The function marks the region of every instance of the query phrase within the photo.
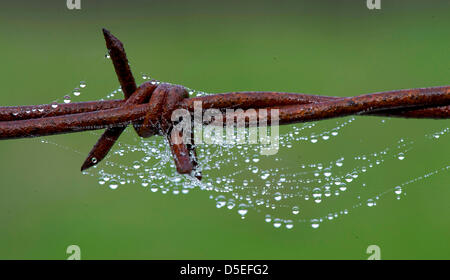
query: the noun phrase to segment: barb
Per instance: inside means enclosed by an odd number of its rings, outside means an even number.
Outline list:
[[[23,106],[0,107],[0,139],[8,139],[32,137],[101,129],[106,130],[92,149],[80,170],[84,170],[99,163],[108,153],[127,125],[132,124],[140,137],[149,137],[155,135],[162,135],[166,137],[171,148],[177,170],[180,174],[189,174],[201,180],[201,175],[197,168],[195,146],[181,143],[179,133],[172,133],[173,125],[171,118],[172,112],[180,107],[194,113],[194,101],[202,101],[202,111],[213,108],[221,110],[224,120],[231,115],[224,114],[227,109],[279,109],[279,124],[314,121],[351,115],[361,115],[415,118],[446,119],[450,118],[450,86],[400,90],[361,95],[353,97],[338,97],[278,92],[234,92],[190,98],[184,87],[160,82],[154,80],[144,83],[137,88],[122,43],[107,30],[103,29],[106,44],[125,97],[125,100],[94,101],[65,104],[54,104]],[[270,110],[268,110],[268,121],[271,121]]]

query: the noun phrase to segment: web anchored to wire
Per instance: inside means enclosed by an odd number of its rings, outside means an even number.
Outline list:
[[[413,118],[446,119],[450,117],[450,86],[389,91],[350,97],[335,97],[293,93],[271,92],[234,92],[189,98],[188,90],[183,86],[164,83],[154,80],[145,82],[138,87],[132,74],[122,43],[107,30],[103,29],[106,45],[120,83],[125,99],[121,100],[94,101],[63,104],[0,107],[0,139],[6,139],[42,136],[65,133],[102,129],[107,129],[90,152],[80,170],[84,170],[97,164],[106,156],[128,124],[132,124],[139,137],[149,137],[155,135],[164,135],[169,143],[177,170],[181,174],[189,174],[201,180],[201,174],[197,167],[195,146],[191,143],[185,143],[179,139],[182,135],[171,133],[175,124],[171,118],[173,112],[178,109],[184,109],[193,114],[195,101],[202,102],[202,110],[217,109],[223,114],[223,119],[230,116],[225,114],[227,108],[242,109],[268,110],[267,120],[272,121],[271,109],[276,109],[277,113],[276,117],[280,124],[299,123],[353,115],[368,115]],[[255,125],[246,119],[246,125]]]

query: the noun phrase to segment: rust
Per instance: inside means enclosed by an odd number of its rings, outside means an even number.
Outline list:
[[[107,154],[128,124],[132,124],[138,135],[142,137],[157,135],[165,136],[169,143],[177,170],[180,174],[190,174],[201,180],[201,175],[197,168],[195,145],[191,143],[183,144],[180,133],[171,133],[174,128],[171,118],[172,112],[180,107],[194,113],[194,101],[201,101],[203,110],[214,108],[221,110],[225,122],[227,116],[226,109],[279,109],[279,124],[314,121],[351,115],[360,115],[417,118],[444,119],[450,118],[450,86],[400,90],[368,94],[351,97],[339,97],[277,92],[233,92],[190,98],[186,90],[183,86],[152,81],[146,82],[137,88],[122,43],[104,28],[105,41],[125,98],[124,100],[93,101],[65,104],[52,104],[25,106],[0,107],[0,139],[9,139],[42,136],[100,129],[106,130],[91,151],[82,166],[82,171],[100,162]],[[272,116],[268,110],[268,121]]]

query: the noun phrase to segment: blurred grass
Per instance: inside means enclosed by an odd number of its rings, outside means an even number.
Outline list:
[[[62,1],[37,2],[19,1],[3,5],[0,14],[2,65],[0,72],[2,86],[1,105],[48,103],[69,93],[82,79],[89,84],[77,100],[92,100],[102,98],[118,86],[110,61],[106,60],[101,28],[106,27],[124,42],[135,76],[146,73],[155,78],[210,92],[223,92],[237,90],[274,90],[346,96],[375,91],[449,84],[450,18],[448,1],[384,1],[381,11],[368,11],[364,1],[262,1],[246,3],[235,2],[135,1],[82,1],[82,11],[68,11]],[[367,258],[365,251],[369,244],[381,246],[382,258],[449,258],[450,207],[447,202],[450,195],[448,171],[428,180],[408,190],[407,198],[400,201],[386,200],[380,207],[359,209],[344,219],[322,225],[318,231],[298,224],[293,231],[275,230],[254,214],[242,222],[235,213],[215,208],[207,193],[196,191],[186,196],[177,196],[149,193],[139,186],[129,186],[113,191],[98,185],[95,178],[84,176],[78,171],[84,156],[96,141],[96,134],[49,136],[51,141],[78,151],[81,155],[52,145],[43,145],[36,139],[2,141],[1,145],[0,232],[0,258],[66,258],[65,249],[70,243],[81,246],[82,258],[227,259]],[[382,145],[389,134],[406,134],[422,138],[425,130],[447,126],[449,121],[393,120],[383,129],[387,135],[375,135],[372,143],[356,143],[359,133],[369,133],[375,117],[353,124],[341,139],[345,143],[343,153],[373,145]],[[396,172],[373,175],[367,184],[396,184],[448,163],[449,145],[430,147],[416,144],[420,157],[409,160],[406,166],[389,166]],[[293,151],[311,160],[307,151]],[[320,157],[334,152],[331,146]],[[130,137],[126,135],[120,141],[129,141]]]

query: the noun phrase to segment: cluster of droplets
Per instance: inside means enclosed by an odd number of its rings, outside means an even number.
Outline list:
[[[292,131],[281,136],[281,139],[286,142],[286,147],[291,148],[293,142],[304,141],[308,141],[314,144],[320,141],[326,141],[331,139],[339,135],[340,130],[350,125],[355,119],[354,117],[350,117],[349,119],[343,122],[337,124],[336,126],[329,130],[323,131],[319,133],[312,133],[309,135],[305,135],[304,130],[315,128],[318,123],[309,123],[302,126],[293,126]]]
[[[402,138],[394,144],[380,151],[348,157],[340,157],[328,162],[316,162],[295,167],[269,167],[268,161],[284,161],[277,156],[271,158],[261,157],[258,145],[237,145],[232,146],[200,145],[197,148],[199,159],[204,176],[201,182],[189,176],[176,174],[171,154],[165,139],[160,136],[142,140],[136,137],[134,144],[120,143],[111,157],[128,158],[123,162],[128,162],[130,157],[141,155],[131,164],[120,164],[120,159],[109,159],[104,164],[105,168],[84,172],[92,176],[99,176],[99,185],[105,185],[114,190],[128,184],[137,184],[153,192],[170,193],[175,195],[188,193],[193,188],[211,192],[210,198],[215,201],[215,207],[235,211],[244,220],[251,211],[264,214],[264,220],[272,224],[274,228],[292,229],[296,223],[310,223],[312,228],[317,228],[325,221],[333,221],[349,213],[347,208],[327,213],[323,216],[313,218],[302,215],[302,208],[311,208],[309,204],[322,205],[324,201],[342,196],[348,192],[358,194],[368,187],[360,178],[370,170],[383,165],[385,161],[404,160],[413,143]],[[374,207],[382,194],[367,200],[365,204],[369,207]],[[393,189],[396,197],[404,195],[402,184]],[[363,204],[358,195],[358,203],[349,208],[356,208]],[[223,170],[235,170],[225,174]],[[284,146],[283,140],[279,145]]]
[[[52,112],[52,110],[57,109],[60,103],[64,103],[67,104],[71,102],[73,98],[79,97],[81,95],[82,91],[87,85],[85,81],[81,81],[72,91],[71,93],[66,95],[62,97],[62,102],[60,97],[49,104],[51,106],[41,105],[37,106],[31,109],[20,109],[16,111],[11,113],[14,117],[16,117],[20,115],[26,115],[36,113],[40,113],[39,116],[44,117],[48,114]]]
[[[71,94],[68,94],[63,97],[63,102],[67,104],[71,102],[74,97],[77,97],[81,95],[82,89],[86,88],[87,84],[85,81],[81,81],[78,86],[73,89]]]
[[[109,93],[106,97],[106,99],[112,99],[116,97],[123,98],[122,92],[122,88],[120,87],[118,88],[117,88]],[[120,96],[117,96],[118,95]]]
[[[429,138],[438,139],[446,135],[450,132],[450,128],[448,127],[446,128],[445,128],[439,131],[427,135]]]

